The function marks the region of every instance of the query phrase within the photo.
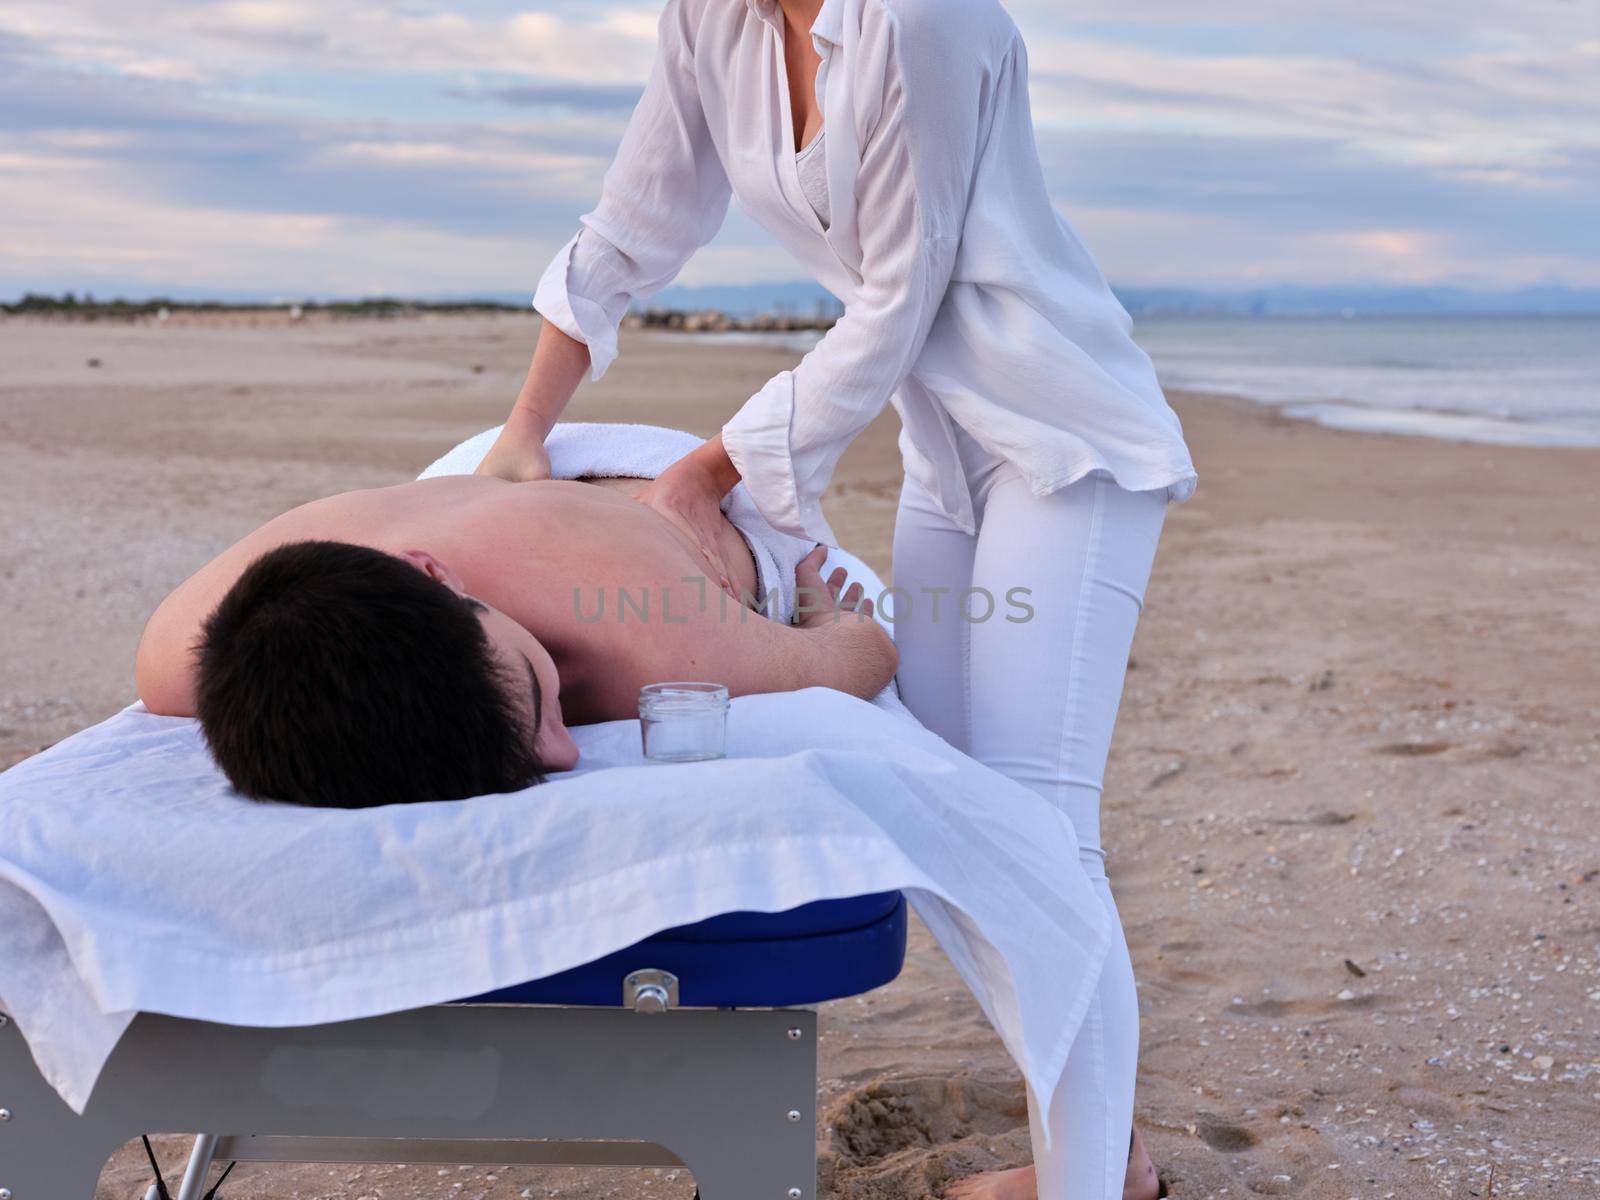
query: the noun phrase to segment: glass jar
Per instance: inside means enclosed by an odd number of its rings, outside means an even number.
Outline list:
[[[650,761],[666,763],[698,762],[724,758],[725,752],[726,718],[729,702],[727,687],[719,684],[699,682],[669,682],[648,685],[640,691],[639,709],[644,756]]]

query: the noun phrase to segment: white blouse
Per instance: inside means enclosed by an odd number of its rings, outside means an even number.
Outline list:
[[[826,227],[806,199],[798,170],[778,0],[669,0],[661,19],[656,65],[604,180],[599,204],[545,272],[533,303],[543,316],[589,347],[593,377],[600,378],[616,354],[616,330],[629,305],[666,285],[724,221],[730,194],[845,305],[842,317],[794,369],[779,373],[744,404],[722,430],[725,447],[764,516],[783,531],[836,545],[819,500],[846,445],[892,400],[903,422],[901,445],[907,470],[966,531],[974,528],[972,503],[951,430],[957,424],[984,448],[1016,465],[1042,496],[1098,470],[1130,490],[1163,490],[1180,501],[1193,491],[1196,472],[1149,359],[1131,339],[1132,323],[1072,227],[1051,205],[1034,141],[1022,39],[997,0],[826,0],[810,34],[822,62],[815,86],[823,114],[830,220]]]

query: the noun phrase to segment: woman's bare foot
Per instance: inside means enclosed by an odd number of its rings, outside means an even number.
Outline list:
[[[1124,1183],[1123,1200],[1156,1200],[1165,1194],[1157,1172],[1143,1142],[1142,1136],[1136,1125],[1133,1132],[1127,1172]]]
[[[946,1188],[944,1194],[946,1200],[1037,1200],[1037,1181],[1034,1167],[1030,1165],[1025,1167],[982,1173],[959,1180]]]
[[[1035,1169],[1031,1166],[980,1174],[957,1181],[945,1189],[946,1200],[1037,1200],[1038,1193]],[[1156,1200],[1162,1193],[1160,1181],[1140,1135],[1135,1128],[1124,1186],[1123,1200]]]

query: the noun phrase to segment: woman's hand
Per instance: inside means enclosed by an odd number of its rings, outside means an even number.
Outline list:
[[[527,375],[504,428],[474,474],[502,478],[516,483],[551,479],[551,468],[545,442],[589,366],[588,346],[567,335],[551,321],[544,321]]]
[[[637,499],[665,517],[688,538],[698,551],[710,577],[727,594],[738,600],[729,569],[721,551],[722,516],[721,500],[738,481],[738,473],[722,448],[720,435],[669,467],[639,493]]]
[[[536,431],[517,431],[508,423],[475,471],[476,475],[493,476],[516,483],[551,479],[551,464],[542,437],[537,436]]]

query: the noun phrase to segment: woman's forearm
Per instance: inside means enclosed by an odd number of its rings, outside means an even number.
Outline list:
[[[724,448],[722,435],[719,433],[685,457],[686,462],[691,463],[696,469],[715,489],[718,496],[723,496],[741,481],[741,476]]]
[[[507,424],[508,428],[541,444],[559,419],[590,366],[589,347],[565,333],[552,322],[544,320],[531,364]]]

